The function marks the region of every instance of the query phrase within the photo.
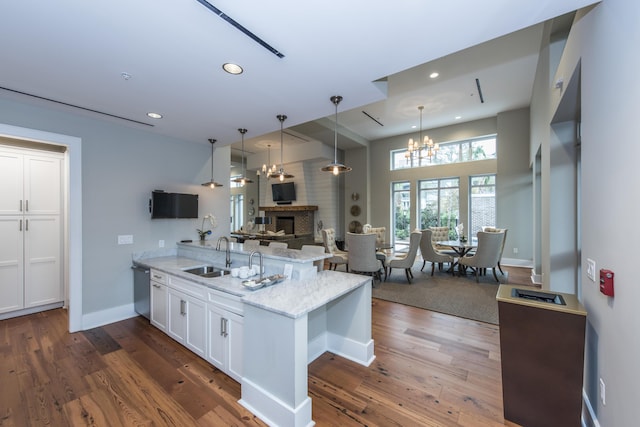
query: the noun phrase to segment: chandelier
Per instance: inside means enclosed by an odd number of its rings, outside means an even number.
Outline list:
[[[278,115],[276,116],[280,123],[281,155],[280,170],[273,170],[271,174],[267,174],[268,178],[278,178],[280,182],[286,179],[293,178],[294,176],[284,171],[283,160],[283,122],[287,119],[287,115]]]
[[[409,139],[407,151],[405,153],[405,157],[407,161],[413,163],[414,159],[420,162],[423,158],[428,158],[431,163],[433,157],[435,157],[439,148],[439,144],[435,143],[432,139],[425,135],[423,139],[422,132],[422,118],[424,106],[418,106],[420,113],[419,139],[415,142],[412,137]]]
[[[267,145],[268,149],[268,162],[262,165],[262,173],[266,175],[268,179],[271,178],[271,175],[274,174],[277,169],[275,163],[271,165],[270,154],[271,143]],[[260,170],[258,170],[256,174],[260,175]],[[272,166],[267,166],[267,164],[269,164]]]

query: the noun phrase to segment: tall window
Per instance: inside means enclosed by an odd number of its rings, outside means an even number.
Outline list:
[[[483,226],[488,226],[495,227],[496,223],[496,174],[489,175],[482,175],[470,177],[470,219],[469,217],[470,225],[468,233],[469,236],[475,236],[478,231],[481,231]]]
[[[423,229],[433,226],[447,226],[450,230],[450,238],[457,238],[453,230],[459,221],[459,178],[445,178],[439,179],[423,180],[419,181],[419,202],[420,228]]]
[[[394,170],[419,167],[434,165],[448,164],[497,158],[496,149],[496,135],[491,135],[465,140],[441,143],[439,151],[430,159],[427,157],[413,161],[409,160],[405,157],[406,149],[391,150],[391,162],[390,169]]]
[[[394,245],[399,246],[408,245],[409,243],[411,213],[410,184],[408,181],[392,183],[392,195],[391,199],[393,203],[392,207],[393,211],[393,227]]]
[[[232,232],[238,230],[243,226],[244,220],[243,210],[244,202],[244,195],[240,193],[240,194],[231,195],[230,200],[230,224]]]

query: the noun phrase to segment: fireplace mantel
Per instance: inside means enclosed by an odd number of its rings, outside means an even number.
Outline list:
[[[259,211],[272,212],[296,212],[317,211],[319,206],[309,205],[294,205],[290,206],[286,205],[280,205],[278,206],[263,206],[259,207]]]

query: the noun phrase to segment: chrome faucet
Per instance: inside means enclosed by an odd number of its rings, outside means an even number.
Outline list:
[[[254,254],[258,254],[259,256],[259,281],[262,281],[263,277],[263,255],[260,251],[256,250],[255,250],[250,253],[249,260],[249,265],[248,265],[251,270],[252,266],[252,261]]]
[[[232,263],[230,253],[229,239],[225,236],[220,236],[217,242],[216,249],[218,251],[220,251],[221,241],[224,240],[226,241],[226,252],[225,267],[228,268],[230,267]]]

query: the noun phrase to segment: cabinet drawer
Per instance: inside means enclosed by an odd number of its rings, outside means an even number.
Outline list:
[[[168,278],[168,283],[170,287],[181,292],[185,294],[201,300],[202,302],[206,301],[206,288],[205,286],[169,275]]]
[[[151,269],[150,275],[150,279],[153,281],[163,284],[167,284],[167,277],[166,273],[157,270]]]
[[[215,304],[221,308],[232,312],[237,314],[243,317],[243,304],[240,299],[240,297],[223,292],[218,291],[209,289],[208,294],[208,299],[209,303]]]

